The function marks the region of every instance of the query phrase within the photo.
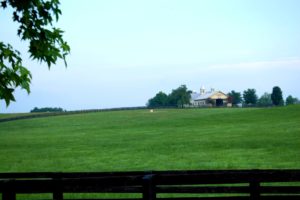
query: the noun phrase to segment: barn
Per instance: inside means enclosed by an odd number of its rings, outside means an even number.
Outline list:
[[[191,95],[191,99],[190,103],[192,107],[215,107],[230,106],[232,105],[228,103],[228,96],[224,93],[220,91],[216,91],[213,89],[206,91],[204,87],[202,86],[200,90],[200,93],[194,92]]]

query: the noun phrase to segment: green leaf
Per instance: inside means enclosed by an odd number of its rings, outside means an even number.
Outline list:
[[[53,26],[52,23],[54,16],[57,21],[60,14],[61,16],[61,11],[59,8],[59,0],[6,0],[2,0],[0,6],[6,8],[7,4],[11,5],[13,16],[13,20],[20,24],[17,30],[18,36],[23,40],[29,42],[29,47],[28,51],[31,59],[47,64],[49,69],[58,59],[62,59],[67,67],[66,57],[70,52],[70,46],[63,39],[63,31],[60,29]],[[0,42],[0,99],[4,99],[8,106],[9,102],[14,100],[13,92],[15,88],[20,87],[30,93],[30,83],[32,76],[29,71],[29,70],[22,66],[22,60],[19,52],[13,49],[11,45]]]
[[[7,89],[3,91],[3,97],[6,103],[6,106],[9,106],[10,102],[11,101],[15,101],[15,99],[13,95],[14,89],[10,88],[5,88]]]
[[[6,1],[2,1],[1,3],[1,7],[3,7],[5,9],[7,6],[7,2]]]

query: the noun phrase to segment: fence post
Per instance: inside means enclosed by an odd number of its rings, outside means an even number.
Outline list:
[[[2,193],[2,200],[16,200],[16,194],[13,192],[12,192],[8,191],[10,192],[6,191]]]
[[[250,200],[256,200],[260,199],[260,183],[257,181],[251,181],[249,187],[250,185]]]
[[[63,193],[60,191],[54,191],[53,194],[53,200],[63,200]]]
[[[2,200],[16,200],[16,194],[14,190],[13,192],[13,188],[14,180],[8,180],[4,182],[4,190],[2,194]]]
[[[63,200],[63,197],[62,184],[61,178],[54,178],[53,181],[55,184],[53,194],[53,200]]]
[[[150,175],[146,175],[142,178],[143,182],[143,200],[155,200],[156,198],[156,193],[155,189],[154,176],[153,174],[148,174]]]

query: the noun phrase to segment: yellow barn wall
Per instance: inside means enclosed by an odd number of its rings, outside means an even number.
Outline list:
[[[228,97],[222,93],[220,92],[219,92],[215,94],[210,97],[210,99],[227,99]]]

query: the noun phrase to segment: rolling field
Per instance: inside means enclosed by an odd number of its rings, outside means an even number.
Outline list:
[[[300,105],[276,108],[212,109],[176,109],[156,110],[152,113],[147,110],[102,112],[20,120],[0,123],[0,172],[60,171],[114,171],[151,170],[204,169],[265,169],[300,168]]]

